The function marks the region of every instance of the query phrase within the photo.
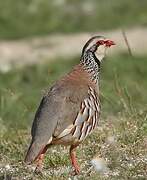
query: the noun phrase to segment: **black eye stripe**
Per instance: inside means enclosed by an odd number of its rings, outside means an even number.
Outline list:
[[[82,53],[83,54],[88,46],[89,46],[91,42],[96,41],[105,40],[105,37],[103,36],[93,36],[93,37],[89,39],[86,43],[83,48]],[[95,43],[96,45],[96,42]]]

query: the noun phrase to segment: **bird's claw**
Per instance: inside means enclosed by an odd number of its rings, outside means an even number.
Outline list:
[[[72,176],[78,175],[80,173],[80,169],[77,165],[77,167],[74,167],[74,169],[71,173]]]
[[[38,165],[35,169],[34,173],[37,174],[42,174],[42,171],[43,167],[39,166]]]

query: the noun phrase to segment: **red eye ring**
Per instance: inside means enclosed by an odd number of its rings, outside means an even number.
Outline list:
[[[99,42],[98,40],[96,44],[99,45],[104,45],[105,43],[105,41],[103,40],[99,40]]]
[[[105,43],[106,47],[111,47],[109,46],[115,45],[114,41],[110,40],[100,40],[95,43],[99,46],[102,45],[104,45]]]

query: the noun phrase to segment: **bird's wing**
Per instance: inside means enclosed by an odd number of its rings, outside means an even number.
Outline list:
[[[40,152],[49,142],[54,134],[55,129],[58,123],[62,124],[62,125],[59,129],[58,133],[62,132],[63,129],[69,125],[75,120],[76,116],[79,111],[81,103],[87,95],[88,93],[88,86],[76,86],[71,84],[73,83],[66,83],[66,85],[63,83],[56,83],[51,89],[48,94],[44,96],[42,100],[36,113],[32,127],[32,141],[27,154],[25,161],[27,162],[31,162],[37,157]]]
[[[97,125],[100,113],[100,104],[98,95],[96,90],[91,87],[87,85],[88,86],[79,87],[76,91],[72,90],[72,94],[69,95],[66,99],[65,103],[62,107],[64,112],[62,117],[58,123],[54,132],[54,136],[57,140],[65,137],[65,139],[69,139],[69,142],[74,142],[73,138],[71,139],[71,134],[75,139],[75,142],[80,142],[84,140],[92,131],[96,126]],[[67,135],[70,135],[70,136],[67,137]]]

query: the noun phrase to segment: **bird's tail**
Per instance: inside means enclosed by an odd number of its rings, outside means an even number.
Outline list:
[[[39,155],[43,152],[45,147],[47,146],[45,145],[44,145],[35,141],[34,142],[32,141],[26,155],[24,162],[28,164],[30,164],[37,159]]]

